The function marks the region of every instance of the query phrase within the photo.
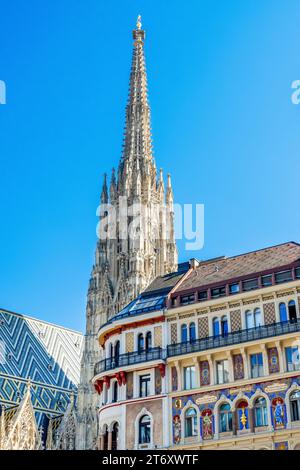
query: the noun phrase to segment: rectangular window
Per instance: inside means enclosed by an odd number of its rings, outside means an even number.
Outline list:
[[[286,271],[278,273],[275,274],[275,282],[278,284],[291,281],[293,280],[292,273],[292,271],[290,270],[288,271]]]
[[[176,301],[177,299],[178,298],[174,297],[171,299],[171,304],[173,308],[176,304]]]
[[[287,347],[289,348],[285,348],[287,371],[290,372],[298,370],[300,370],[300,358],[299,351],[298,347]]]
[[[198,293],[198,299],[201,301],[207,300],[208,296],[208,295],[207,291],[202,291]]]
[[[190,295],[185,295],[180,297],[181,304],[184,305],[194,302],[195,298],[195,295],[193,294],[188,294]]]
[[[254,354],[250,356],[251,372],[251,377],[254,378],[261,377],[264,375],[263,366],[263,358],[262,353],[257,353],[259,354]]]
[[[263,287],[272,286],[272,275],[264,275],[266,276],[262,276],[261,281],[262,279],[262,285]]]
[[[195,366],[184,367],[184,384],[185,390],[187,390],[192,389],[196,387]]]
[[[151,379],[150,374],[146,374],[148,375],[144,375],[140,376],[140,392],[139,396],[142,397],[146,397],[150,395],[150,381]]]
[[[234,283],[229,286],[229,291],[231,295],[240,292],[240,287],[239,283]]]
[[[243,281],[242,286],[243,284],[243,289],[244,291],[248,291],[256,289],[258,289],[258,279],[253,279],[249,280]]]
[[[212,298],[216,298],[221,297],[226,295],[226,290],[225,286],[220,287],[216,288],[215,288],[211,290],[211,294]]]
[[[222,360],[216,362],[217,379],[217,383],[219,384],[228,383],[229,381],[229,365],[228,360]]]
[[[296,268],[295,271],[295,277],[298,279],[300,279],[300,268]]]

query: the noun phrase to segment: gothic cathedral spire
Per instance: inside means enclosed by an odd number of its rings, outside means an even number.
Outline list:
[[[113,170],[109,188],[105,175],[100,199],[102,207],[106,207],[100,217],[100,237],[97,243],[95,261],[91,275],[87,301],[85,346],[82,360],[78,402],[79,419],[79,429],[77,439],[77,448],[93,449],[96,444],[96,395],[91,385],[95,363],[101,359],[97,339],[97,333],[100,327],[144,290],[155,277],[177,270],[177,251],[174,234],[173,194],[169,175],[165,194],[162,169],[158,179],[152,148],[150,107],[147,92],[147,80],[144,51],[145,34],[139,15],[136,27],[133,31],[133,51],[128,100],[126,108],[125,133],[122,153],[117,173]],[[125,226],[122,218],[124,199],[129,212],[134,206],[139,208],[134,218],[132,212],[126,219]],[[114,228],[109,236],[103,237],[104,227]],[[113,221],[107,214],[112,213]]]

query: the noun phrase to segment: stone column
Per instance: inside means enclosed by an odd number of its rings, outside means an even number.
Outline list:
[[[237,409],[233,409],[235,410],[232,413],[232,425],[233,435],[236,435],[237,434],[238,424],[238,418],[237,413],[238,413]]]
[[[215,372],[213,360],[211,355],[208,355],[207,358],[209,364],[210,374],[210,385],[215,385],[216,383]]]
[[[196,388],[200,388],[200,366],[198,360],[197,356],[196,358],[195,356],[193,359],[195,367],[196,381]]]
[[[279,369],[280,373],[284,373],[284,359],[283,352],[280,340],[275,343],[278,352],[279,364]]]
[[[241,354],[243,359],[244,373],[244,379],[249,379],[249,370],[248,361],[247,352],[245,348],[241,348]]]
[[[101,434],[99,440],[99,448],[100,450],[104,450],[104,438],[103,434]]]
[[[178,387],[178,391],[182,391],[183,389],[183,381],[181,368],[180,361],[176,361],[175,364],[175,366],[177,370],[177,377]]]
[[[261,349],[263,357],[263,364],[264,376],[269,376],[268,357],[266,349],[266,345],[265,344],[261,344]]]
[[[108,450],[112,450],[112,431],[110,431],[112,430],[108,431]]]
[[[249,416],[249,428],[251,433],[254,433],[254,429],[255,425],[254,420],[254,408],[249,406],[248,410]]]
[[[227,351],[227,355],[229,370],[229,381],[230,383],[234,382],[233,364],[232,355],[231,356],[231,351]]]

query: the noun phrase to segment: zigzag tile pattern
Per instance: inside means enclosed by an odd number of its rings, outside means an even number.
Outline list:
[[[45,414],[60,415],[65,411],[70,400],[70,392],[73,391],[76,395],[80,374],[80,361],[82,352],[83,336],[77,332],[25,316],[4,310],[0,310],[0,402],[8,406],[19,404],[25,392],[27,381],[30,377],[32,384],[32,401],[39,425],[45,421]]]

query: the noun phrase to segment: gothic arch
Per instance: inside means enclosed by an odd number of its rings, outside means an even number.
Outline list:
[[[152,449],[154,441],[153,439],[154,437],[154,421],[152,413],[145,408],[144,408],[136,415],[135,422],[135,449],[139,449],[139,426],[140,420],[144,415],[148,415],[150,418],[150,441],[149,445]]]
[[[252,408],[254,408],[255,401],[260,397],[263,397],[266,401],[267,405],[268,423],[268,430],[270,430],[272,429],[272,425],[271,406],[271,402],[268,395],[260,389],[256,389],[255,393],[252,395],[249,401],[249,406]]]
[[[296,391],[300,391],[300,387],[297,383],[293,382],[293,383],[286,393],[285,398],[286,409],[287,421],[287,427],[290,428],[292,427],[291,415],[290,398],[291,394]]]
[[[197,414],[197,435],[199,440],[200,438],[200,418],[201,414],[199,408],[195,403],[190,400],[188,400],[188,401],[184,407],[182,408],[181,415],[181,423],[183,427],[182,432],[182,437],[184,440],[185,436],[185,415],[187,410],[191,408],[195,409],[195,410]]]
[[[249,409],[251,407],[250,403],[250,399],[244,394],[240,392],[239,393],[236,397],[232,402],[231,407],[233,413],[236,409],[236,405],[241,401],[246,401],[248,404]]]
[[[234,411],[232,404],[232,403],[223,393],[222,395],[219,399],[215,404],[213,414],[214,412],[215,426],[215,435],[218,436],[219,434],[219,414],[220,406],[224,404],[229,404],[230,407],[232,412]]]

